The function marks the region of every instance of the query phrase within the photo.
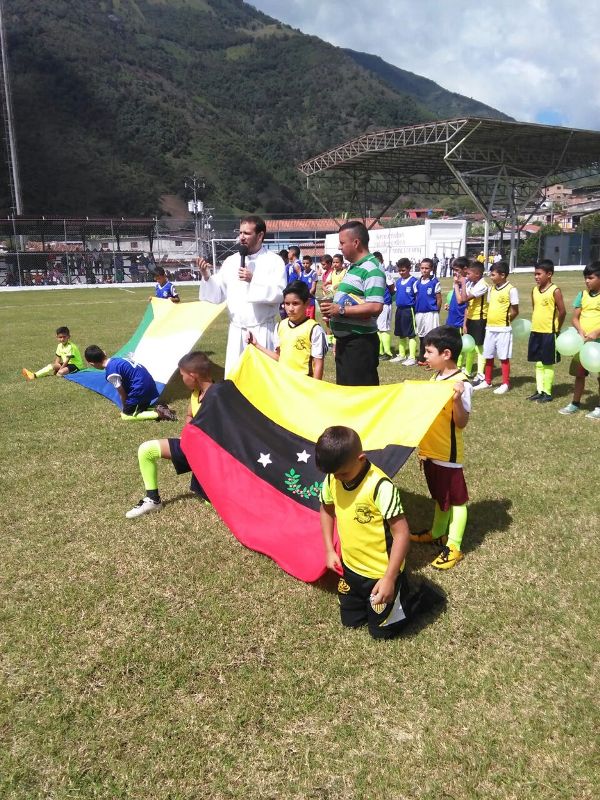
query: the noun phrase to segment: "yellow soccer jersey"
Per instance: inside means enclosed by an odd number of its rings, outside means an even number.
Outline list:
[[[284,364],[289,367],[306,375],[312,375],[312,362],[311,357],[312,343],[311,336],[318,323],[308,318],[298,325],[293,325],[288,318],[280,322],[277,329],[277,337],[279,341],[280,363]]]
[[[488,295],[487,328],[502,327],[509,327],[511,323],[510,319],[511,297],[511,293],[514,288],[509,282],[500,287],[494,286],[490,288]]]
[[[71,364],[81,370],[85,369],[79,349],[73,342],[69,341],[66,344],[58,343],[55,353],[57,357],[62,365]]]
[[[345,269],[339,271],[333,270],[331,274],[331,289],[334,293],[337,289],[337,288],[342,281],[345,275],[347,270]]]
[[[532,300],[533,310],[531,324],[531,328],[532,332],[541,333],[558,333],[558,314],[554,294],[558,287],[554,284],[550,284],[542,292],[536,285],[532,291]]]
[[[463,463],[464,451],[462,429],[455,425],[453,417],[453,398],[450,398],[421,441],[419,447],[419,457],[459,465]],[[442,379],[454,381],[466,381],[466,376],[459,370],[456,374]],[[437,380],[437,376],[432,376],[431,381]]]
[[[468,282],[467,291],[476,291],[477,295],[470,298],[467,303],[466,318],[470,320],[479,320],[486,319],[488,311],[488,303],[487,296],[489,286],[482,277],[480,280],[475,283]]]
[[[582,329],[586,334],[595,330],[600,329],[600,293],[592,296],[587,289],[582,292],[581,301],[581,313],[579,322]]]
[[[192,416],[193,417],[196,415],[201,405],[201,401],[199,395],[199,390],[195,389],[192,393],[190,397],[190,404]]]
[[[371,464],[367,473],[358,486],[352,489],[348,489],[331,475],[326,476],[321,493],[321,501],[327,505],[334,505],[342,553],[342,560],[349,569],[362,576],[377,580],[383,577],[387,569],[393,538],[390,531],[389,520],[404,515],[399,492],[382,470]]]

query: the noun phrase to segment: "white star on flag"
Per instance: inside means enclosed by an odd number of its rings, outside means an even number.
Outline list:
[[[261,452],[260,456],[257,460],[257,462],[261,464],[265,469],[267,465],[268,465],[272,463],[272,461],[270,457],[270,454],[265,454]]]
[[[310,458],[310,454],[305,450],[304,449],[301,453],[297,453],[297,458],[298,462],[302,462],[307,463],[309,458]]]

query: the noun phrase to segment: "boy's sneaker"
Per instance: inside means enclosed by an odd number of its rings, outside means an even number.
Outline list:
[[[160,420],[177,421],[177,414],[166,405],[159,404],[155,408]]]
[[[461,560],[465,557],[461,550],[455,548],[451,545],[445,546],[437,557],[431,564],[431,566],[437,569],[444,570],[452,568]]]
[[[24,378],[28,381],[33,381],[36,377],[34,373],[25,368],[22,369],[22,374]]]
[[[473,384],[473,390],[476,391],[474,390],[488,389],[492,387],[492,383],[487,383],[484,378],[484,380],[477,382]],[[502,387],[497,387],[500,388]]]
[[[507,393],[508,392],[510,388],[508,384],[503,383],[498,387],[494,390],[494,394],[498,395],[502,395]]]
[[[575,403],[571,402],[566,406],[558,411],[559,414],[566,415],[572,415],[578,413],[581,409],[579,403]]]
[[[600,407],[596,407],[593,411],[585,415],[586,420],[587,419],[600,421]]]
[[[404,359],[399,355],[396,356],[390,359],[390,363],[403,363]]]
[[[527,397],[526,399],[530,401],[536,401],[540,400],[544,393],[536,391],[535,393]]]
[[[402,363],[405,366],[416,366],[417,362],[415,358],[410,357],[405,359]]]
[[[544,392],[543,391],[537,401],[538,403],[543,404],[547,403],[552,402],[553,399],[551,395]]]
[[[480,384],[485,382],[485,376],[480,373],[477,373],[473,379],[472,384],[474,388]]]
[[[126,513],[126,518],[130,519],[138,517],[148,513],[159,511],[163,509],[163,505],[161,501],[155,501],[146,495],[142,500],[140,500],[136,506]]]
[[[382,361],[388,361],[392,360],[392,357],[388,354],[384,353],[380,355],[379,356],[379,360]]]
[[[473,373],[469,373],[465,367],[463,367],[462,369],[461,367],[461,372],[465,375],[467,379],[472,380],[476,377],[478,377]]]
[[[436,539],[433,538],[431,531],[423,531],[408,534],[411,541],[421,543],[440,543],[441,545],[445,545],[447,541],[447,536],[445,535]]]

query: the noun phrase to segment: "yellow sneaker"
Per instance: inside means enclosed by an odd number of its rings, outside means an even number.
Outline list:
[[[455,548],[451,545],[447,545],[442,550],[435,560],[431,562],[431,566],[437,569],[444,570],[453,568],[458,562],[464,558],[464,554],[460,550]]]
[[[22,369],[22,374],[24,378],[28,381],[33,381],[35,378],[35,374],[25,368]]]
[[[409,536],[411,541],[421,543],[433,543],[438,544],[445,545],[447,541],[447,536],[445,535],[436,539],[432,535],[432,531],[422,531],[415,533],[410,533]]]

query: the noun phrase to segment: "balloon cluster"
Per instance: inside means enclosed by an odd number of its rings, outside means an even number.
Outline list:
[[[556,340],[556,348],[561,355],[568,356],[574,356],[578,354],[579,360],[582,366],[589,372],[597,373],[600,372],[600,343],[596,342],[584,342],[584,340],[574,327],[570,327],[558,336]]]

